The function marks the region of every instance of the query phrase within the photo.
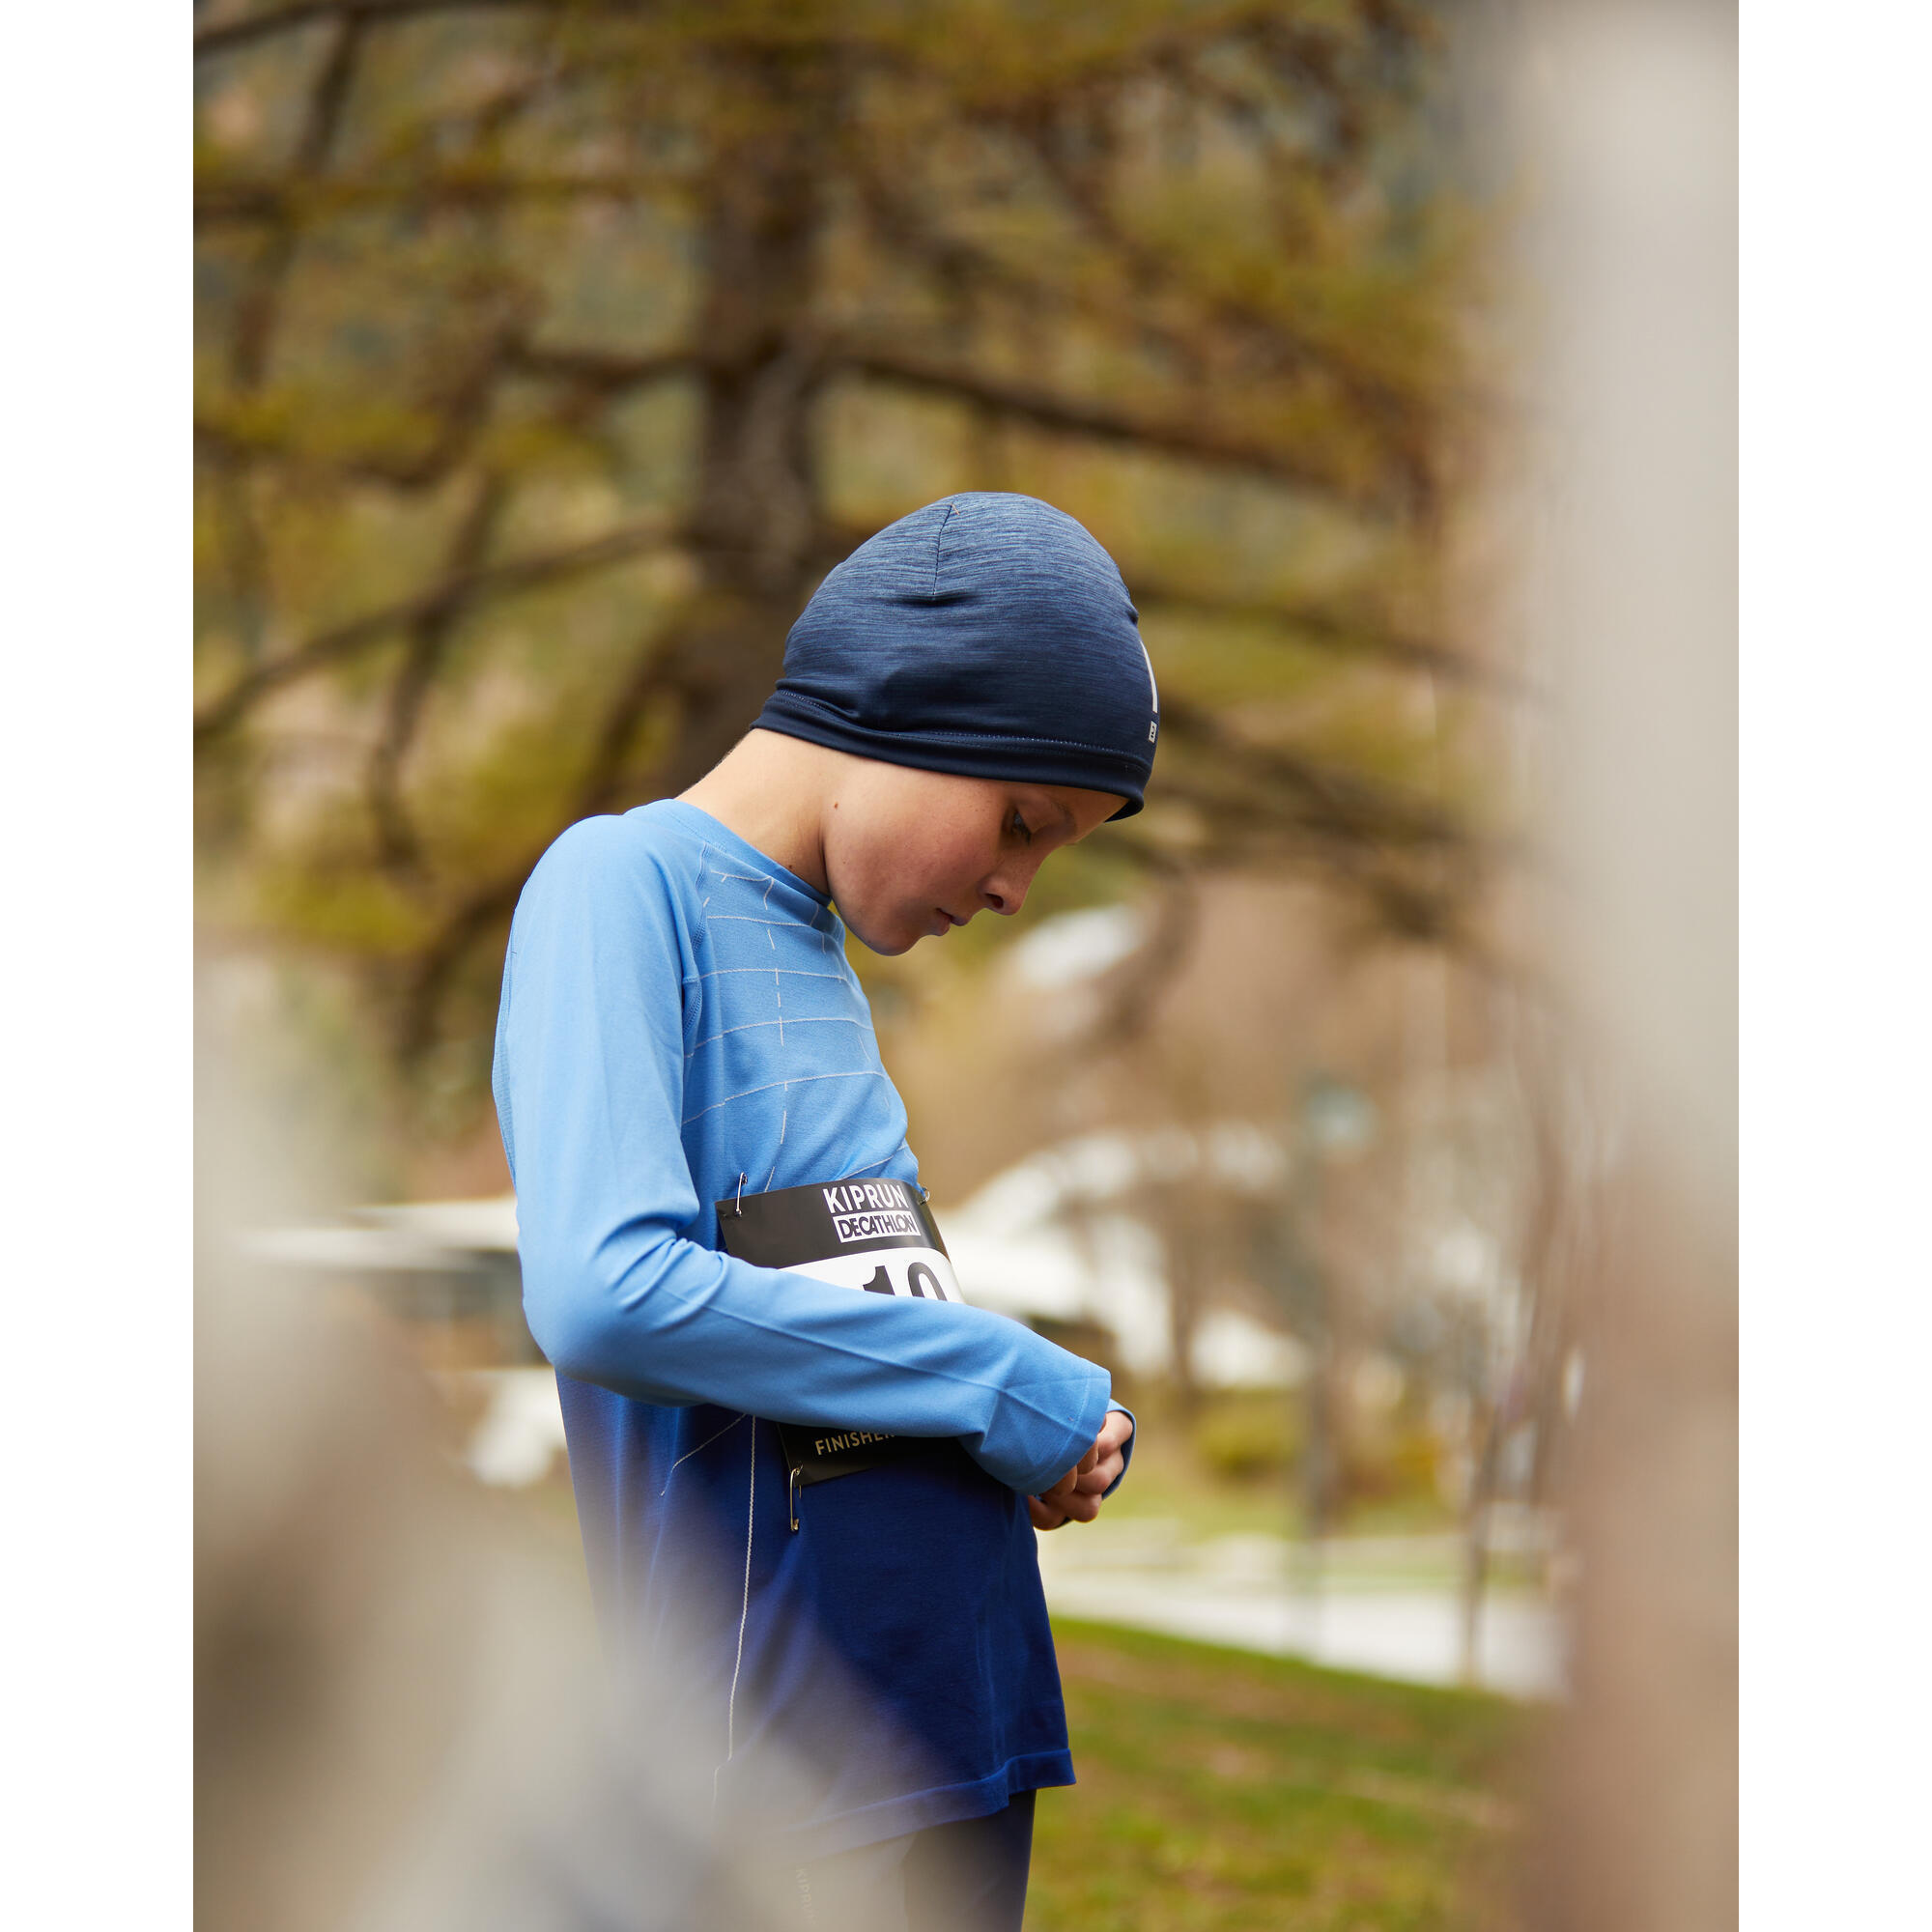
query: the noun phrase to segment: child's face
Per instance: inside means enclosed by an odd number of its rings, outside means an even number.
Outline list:
[[[905,952],[922,938],[943,934],[984,909],[1009,915],[1018,911],[1044,857],[1061,846],[1077,841],[1114,813],[1122,801],[1113,794],[1067,786],[980,780],[854,758],[842,775],[825,820],[824,853],[829,889],[846,924],[870,950],[889,956]]]

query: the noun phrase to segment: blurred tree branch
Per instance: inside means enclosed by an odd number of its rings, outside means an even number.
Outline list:
[[[244,391],[257,387],[262,381],[273,336],[282,283],[292,261],[297,242],[296,225],[285,216],[275,222],[262,242],[244,289],[237,302],[230,349],[231,370],[236,386]],[[342,119],[360,48],[360,22],[352,14],[341,17],[327,56],[310,89],[302,129],[290,172],[294,183],[305,183],[319,176],[325,167]]]
[[[196,191],[195,219],[198,230],[232,225],[267,224],[291,230],[350,213],[390,210],[425,212],[499,207],[512,202],[625,202],[650,198],[689,186],[678,175],[642,172],[529,174],[509,171],[497,163],[447,168],[408,180],[302,177],[209,179]]]
[[[462,612],[462,598],[445,597],[423,605],[408,625],[406,647],[388,692],[382,732],[369,758],[367,784],[369,808],[377,828],[379,863],[395,870],[414,867],[420,862],[420,844],[399,790],[400,774],[450,636]],[[445,582],[474,582],[505,501],[504,479],[494,473],[481,477],[445,557]]]
[[[942,365],[882,349],[855,349],[842,356],[843,366],[858,375],[971,404],[992,415],[1019,420],[1034,428],[1182,459],[1323,492],[1369,515],[1391,515],[1403,509],[1401,497],[1381,484],[1360,489],[1305,452],[1243,435],[1197,415],[1163,418],[1152,412],[1120,408],[1026,384],[990,377],[963,367]]]
[[[295,0],[295,4],[269,7],[217,20],[198,29],[193,39],[196,57],[239,50],[270,39],[330,20],[359,28],[363,23],[382,24],[440,14],[505,12],[525,12],[572,4],[570,0]]]
[[[1315,648],[1338,655],[1379,658],[1395,665],[1518,698],[1532,695],[1529,687],[1508,670],[1444,645],[1408,635],[1370,613],[1356,612],[1315,602],[1275,603],[1224,597],[1188,588],[1137,571],[1132,592],[1143,611],[1157,607],[1224,621],[1262,625],[1289,632]]]
[[[650,518],[576,546],[497,564],[462,570],[414,596],[329,629],[244,675],[198,715],[194,725],[197,744],[233,728],[269,694],[294,680],[334,665],[402,630],[446,623],[485,596],[528,589],[571,576],[599,569],[674,541],[675,527],[667,518]]]

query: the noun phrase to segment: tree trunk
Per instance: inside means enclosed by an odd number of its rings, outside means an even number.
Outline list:
[[[822,111],[823,91],[800,84],[787,56],[741,57],[720,79],[740,110],[737,138],[722,142],[710,172],[702,228],[703,293],[696,321],[703,405],[692,525],[702,587],[682,622],[668,669],[685,706],[672,765],[661,776],[664,790],[678,791],[709,768],[749,726],[781,668],[783,639],[805,597],[821,520],[810,422],[820,376],[812,324],[821,209],[819,197],[821,135],[809,122]]]

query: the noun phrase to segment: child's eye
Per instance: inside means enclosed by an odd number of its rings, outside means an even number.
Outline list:
[[[1011,823],[1010,830],[1022,842],[1030,844],[1033,835],[1021,812],[1015,809]]]

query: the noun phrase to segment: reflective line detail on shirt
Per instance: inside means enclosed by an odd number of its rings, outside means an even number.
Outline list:
[[[773,1026],[780,1027],[781,1040],[783,1025],[840,1024],[856,1026],[868,1032],[875,1031],[867,1020],[845,1015],[814,1015],[786,1017],[782,1015],[774,1019],[744,1023],[724,1029],[695,1043],[686,1058],[690,1058],[701,1048],[731,1035]]]
[[[746,1629],[749,1616],[749,1599],[754,1528],[756,1459],[755,1446],[755,1417],[753,1422],[746,1553],[740,1625],[738,1630],[736,1654],[727,1702],[727,1747],[725,1757],[714,1773],[714,1804],[717,1796],[717,1776],[735,1753],[735,1697],[741,1670]]]
[[[708,1436],[705,1440],[677,1458],[667,1472],[665,1483],[658,1493],[661,1500],[668,1492],[670,1480],[682,1463],[700,1453],[747,1418],[744,1414],[740,1414]]]
[[[777,974],[792,977],[807,977],[832,980],[844,983],[847,976],[837,973],[826,973],[766,965],[757,967],[741,967],[712,970],[696,976],[700,980],[736,974]]]
[[[787,1088],[791,1085],[826,1080],[858,1078],[887,1079],[885,1072],[880,1068],[795,1076],[790,1079],[772,1082],[727,1096],[683,1119],[679,1124],[684,1125],[718,1108],[758,1093]]]

